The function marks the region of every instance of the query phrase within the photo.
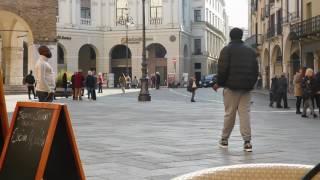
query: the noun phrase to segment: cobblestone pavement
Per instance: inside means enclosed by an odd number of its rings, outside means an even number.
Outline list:
[[[228,150],[222,150],[218,146],[224,115],[221,92],[216,93],[209,89],[198,89],[196,97],[196,103],[190,103],[190,94],[184,89],[164,89],[151,91],[152,101],[147,103],[142,103],[137,101],[138,92],[125,94],[111,93],[106,93],[95,101],[85,100],[81,102],[61,98],[58,102],[67,103],[71,115],[81,157],[85,171],[88,180],[145,180],[162,180],[170,179],[176,176],[202,169],[226,165],[249,163],[288,163],[309,164],[313,165],[319,162],[320,145],[319,141],[320,133],[319,129],[320,119],[303,119],[295,114],[294,108],[288,110],[280,109],[273,109],[268,107],[268,97],[258,93],[253,95],[252,109],[253,153],[247,153],[243,152],[243,142],[239,133],[238,121],[230,139]],[[18,98],[7,96],[7,104],[11,104],[8,111]],[[289,100],[290,107],[294,107],[294,102]]]

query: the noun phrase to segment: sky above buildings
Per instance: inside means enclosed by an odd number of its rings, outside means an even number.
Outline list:
[[[227,13],[229,17],[229,25],[233,27],[243,27],[247,29],[248,27],[248,0],[225,0],[226,3]]]

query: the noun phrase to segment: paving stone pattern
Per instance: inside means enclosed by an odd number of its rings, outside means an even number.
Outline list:
[[[96,102],[85,100],[81,102],[62,99],[58,101],[67,103],[71,115],[81,157],[85,171],[88,180],[167,180],[179,175],[207,168],[229,165],[248,163],[288,163],[309,164],[313,165],[320,162],[319,154],[320,150],[319,138],[320,134],[319,128],[320,124],[320,119],[304,119],[296,115],[293,108],[288,110],[268,108],[268,97],[260,94],[253,94],[252,113],[253,153],[247,153],[243,152],[243,143],[239,130],[238,121],[230,139],[228,150],[220,149],[217,145],[223,123],[224,114],[221,93],[215,93],[210,89],[198,89],[196,97],[197,103],[190,103],[190,94],[184,89],[162,89],[158,91],[151,91],[152,102],[142,103],[137,101],[138,92],[133,93],[99,97]],[[290,101],[290,105],[294,108],[294,101]]]

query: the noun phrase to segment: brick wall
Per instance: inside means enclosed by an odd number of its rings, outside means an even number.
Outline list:
[[[56,41],[56,13],[58,5],[58,0],[0,0],[0,11],[2,10],[11,12],[19,16],[27,22],[31,29],[34,39],[34,43],[39,44],[39,43],[44,44],[49,44]]]

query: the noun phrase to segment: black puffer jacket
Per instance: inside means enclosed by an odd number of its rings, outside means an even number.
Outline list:
[[[220,54],[218,65],[218,85],[224,87],[229,88],[235,90],[252,90],[257,80],[258,74],[258,65],[256,52],[251,48],[247,46],[240,40],[236,40],[229,43],[229,45],[223,48]]]

